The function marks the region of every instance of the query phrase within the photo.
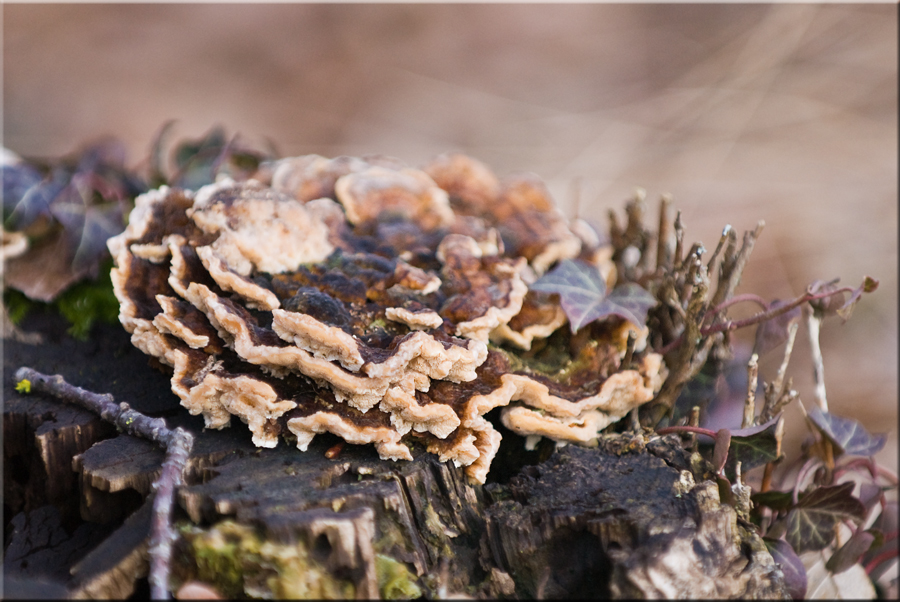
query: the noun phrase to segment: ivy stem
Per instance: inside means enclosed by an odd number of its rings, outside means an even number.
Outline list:
[[[852,469],[860,466],[865,467],[869,471],[873,478],[880,476],[889,481],[891,485],[896,486],[900,483],[900,477],[889,470],[876,464],[869,458],[856,458],[845,463],[838,469],[834,472],[836,477]]]
[[[866,565],[865,570],[867,575],[871,574],[880,564],[890,559],[898,557],[900,554],[900,550],[895,548],[886,550],[877,555]]]
[[[769,306],[763,298],[757,295],[750,293],[746,293],[744,294],[736,295],[715,307],[708,315],[715,315],[733,305],[744,302],[751,302],[755,303],[761,307],[763,311],[768,311]]]

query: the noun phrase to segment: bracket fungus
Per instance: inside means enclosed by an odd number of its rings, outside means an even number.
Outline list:
[[[572,225],[556,208],[543,182],[530,175],[500,180],[483,164],[463,155],[443,155],[419,171],[387,157],[329,159],[314,155],[279,160],[261,172],[260,180],[222,180],[194,191],[163,187],[138,197],[126,231],[108,241],[116,265],[111,274],[123,324],[137,347],[172,369],[171,388],[191,414],[202,415],[208,428],[224,428],[235,415],[250,427],[256,446],[274,447],[282,436],[304,451],[317,433],[330,432],[354,444],[374,444],[382,459],[411,459],[408,444],[416,439],[439,458],[465,467],[470,478],[483,484],[502,437],[485,414],[501,407],[500,421],[514,432],[585,444],[595,442],[600,431],[655,395],[667,371],[660,356],[638,346],[627,370],[622,334],[633,328],[617,318],[594,322],[572,334],[555,295],[529,290],[529,285],[561,259],[578,258],[594,266],[611,287],[617,278],[610,254],[594,231],[584,235],[585,224]]]

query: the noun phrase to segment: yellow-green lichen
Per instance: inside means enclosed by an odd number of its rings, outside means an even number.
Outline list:
[[[376,554],[375,561],[376,572],[380,596],[385,599],[395,600],[404,599],[413,599],[421,597],[423,593],[417,583],[414,575],[405,564],[383,554]]]

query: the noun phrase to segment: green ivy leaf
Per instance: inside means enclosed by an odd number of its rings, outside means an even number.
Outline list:
[[[735,468],[737,461],[741,462],[743,474],[752,469],[777,460],[781,455],[779,424],[782,416],[778,416],[761,425],[731,431],[731,450],[725,465],[725,473],[728,478],[733,479],[735,475]]]
[[[887,439],[887,434],[872,435],[857,421],[853,419],[840,417],[823,411],[817,407],[813,407],[808,414],[809,418],[817,429],[836,446],[839,452],[849,455],[866,456],[872,456],[884,447]]]
[[[573,334],[589,323],[615,315],[631,322],[641,329],[646,324],[648,310],[656,304],[656,299],[648,292],[636,284],[628,283],[618,286],[607,296],[607,287],[596,266],[583,261],[567,259],[559,262],[555,268],[531,285],[531,290],[559,294],[561,306],[569,321]]]
[[[765,506],[777,511],[788,511],[793,505],[793,498],[791,492],[785,492],[772,490],[766,492],[758,493],[751,495],[751,500],[755,506]]]
[[[866,513],[864,505],[852,495],[854,483],[849,482],[838,485],[816,488],[800,497],[798,504],[791,510],[787,517],[787,531],[784,537],[797,553],[822,550],[832,542],[835,534],[834,529],[839,522],[845,519],[851,519],[858,523],[864,519]]]

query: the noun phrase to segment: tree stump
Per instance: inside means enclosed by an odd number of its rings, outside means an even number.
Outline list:
[[[732,507],[719,503],[718,491],[699,458],[688,455],[675,437],[606,435],[597,448],[564,447],[539,464],[527,465],[505,484],[470,485],[461,470],[414,446],[412,462],[381,461],[371,447],[344,445],[332,435],[319,435],[305,454],[283,440],[276,449],[255,448],[245,427],[204,432],[201,421],[180,408],[164,373],[154,370],[117,327],[99,327],[89,344],[59,336],[58,323],[43,323],[46,342],[39,347],[5,340],[4,469],[4,520],[9,534],[3,570],[11,590],[32,596],[110,598],[145,595],[151,487],[164,453],[152,443],[117,433],[94,416],[51,399],[17,393],[10,377],[21,364],[62,376],[77,386],[114,395],[138,410],[190,430],[196,437],[175,517],[180,536],[173,560],[172,589],[193,580],[208,584],[224,596],[346,598],[467,596],[488,597],[649,597],[785,598],[783,578],[757,535],[739,520]],[[505,455],[525,454],[520,439],[507,439]]]

